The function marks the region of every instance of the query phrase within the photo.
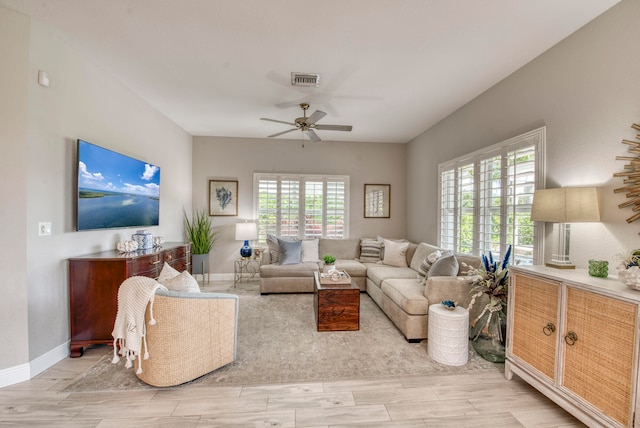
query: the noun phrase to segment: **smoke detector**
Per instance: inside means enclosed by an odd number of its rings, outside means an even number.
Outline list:
[[[319,87],[320,79],[320,74],[314,73],[305,73],[291,72],[291,85],[294,86],[315,87]]]

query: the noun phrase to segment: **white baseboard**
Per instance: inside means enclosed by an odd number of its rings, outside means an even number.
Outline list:
[[[30,367],[28,362],[19,366],[16,366],[1,370],[0,371],[0,388],[8,386],[25,381],[30,380]]]
[[[67,341],[30,362],[31,372],[31,377],[34,377],[56,364],[70,355],[70,342]]]
[[[69,341],[27,363],[1,370],[0,371],[0,388],[29,380],[51,367],[69,355]]]
[[[209,280],[212,281],[233,281],[234,277],[234,273],[217,273],[215,274],[209,274]],[[206,275],[198,274],[193,274],[193,276],[200,284],[204,281],[206,282]],[[204,275],[204,279],[203,278]]]

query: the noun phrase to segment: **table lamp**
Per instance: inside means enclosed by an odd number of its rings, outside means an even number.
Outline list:
[[[575,265],[570,262],[570,223],[581,222],[600,222],[600,217],[598,189],[593,187],[587,188],[565,188],[536,190],[534,194],[530,220],[537,221],[558,223],[557,249],[552,254],[552,261],[544,263],[547,266],[564,269],[575,269]]]
[[[241,257],[246,259],[250,257],[252,253],[252,249],[249,244],[249,241],[252,240],[257,239],[257,223],[237,223],[236,228],[235,239],[238,240],[244,241],[244,245],[241,247],[240,252]]]

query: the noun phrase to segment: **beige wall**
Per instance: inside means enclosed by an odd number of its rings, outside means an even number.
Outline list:
[[[182,240],[182,209],[191,206],[191,136],[139,98],[106,72],[66,43],[64,37],[45,25],[0,8],[0,44],[3,56],[0,72],[2,91],[0,106],[4,124],[0,131],[3,142],[2,170],[5,178],[2,184],[3,204],[0,213],[3,241],[1,262],[6,278],[1,308],[3,351],[0,355],[0,370],[31,362],[31,375],[45,354],[57,353],[41,363],[46,366],[62,352],[69,352],[65,345],[69,339],[69,304],[66,260],[70,257],[114,248],[118,240],[128,239],[135,229],[76,232],[74,225],[75,207],[76,139],[80,138],[161,166],[161,201],[160,226],[148,229],[155,235],[163,235],[169,240]],[[38,237],[37,226],[40,221],[52,222],[52,236]],[[50,76],[50,88],[37,85],[37,70],[45,70]]]
[[[29,354],[28,342],[27,297],[26,281],[27,273],[26,261],[27,247],[25,238],[27,203],[27,181],[24,171],[27,165],[27,82],[29,35],[29,18],[0,7],[0,80],[0,116],[2,123],[0,127],[0,139],[2,150],[0,158],[0,169],[2,176],[0,183],[0,234],[2,241],[0,248],[0,269],[3,273],[2,299],[0,300],[0,341],[3,350],[0,354],[0,368],[13,367],[27,362]]]
[[[239,217],[213,217],[214,226],[222,232],[222,237],[211,254],[212,273],[233,273],[233,260],[239,257],[240,242],[234,241],[235,223],[253,218],[253,172],[284,172],[289,173],[350,175],[350,217],[349,232],[351,237],[363,237],[368,236],[405,237],[405,144],[381,144],[323,141],[315,144],[307,141],[303,149],[300,141],[288,140],[226,138],[214,137],[194,137],[193,152],[193,202],[198,207],[206,207],[208,202],[208,179],[231,179],[239,181]],[[363,219],[363,192],[365,183],[391,183],[391,219]]]
[[[620,143],[622,139],[633,139],[636,133],[630,127],[631,122],[640,122],[640,56],[636,53],[640,30],[637,19],[640,15],[640,1],[625,0],[409,143],[407,149],[407,194],[414,195],[407,202],[408,221],[407,230],[409,239],[434,242],[436,238],[437,198],[437,167],[438,163],[498,142],[543,125],[547,125],[547,187],[595,185],[603,187],[602,198],[603,224],[576,224],[572,226],[572,259],[580,267],[586,267],[589,258],[602,258],[612,262],[617,252],[640,247],[640,221],[628,225],[624,219],[631,216],[631,210],[618,210],[617,205],[625,200],[624,196],[612,193],[613,188],[621,186],[621,181],[612,179],[612,173],[622,170],[623,162],[615,160],[616,155],[624,155],[627,148]]]

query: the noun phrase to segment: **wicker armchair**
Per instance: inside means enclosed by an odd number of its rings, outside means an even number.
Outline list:
[[[150,359],[143,361],[143,372],[136,375],[145,383],[159,387],[173,386],[190,381],[234,361],[236,357],[238,306],[238,296],[229,294],[213,293],[192,293],[157,290],[153,307],[153,314],[156,321],[156,325],[149,325],[149,305],[145,315],[147,326],[147,340]]]

